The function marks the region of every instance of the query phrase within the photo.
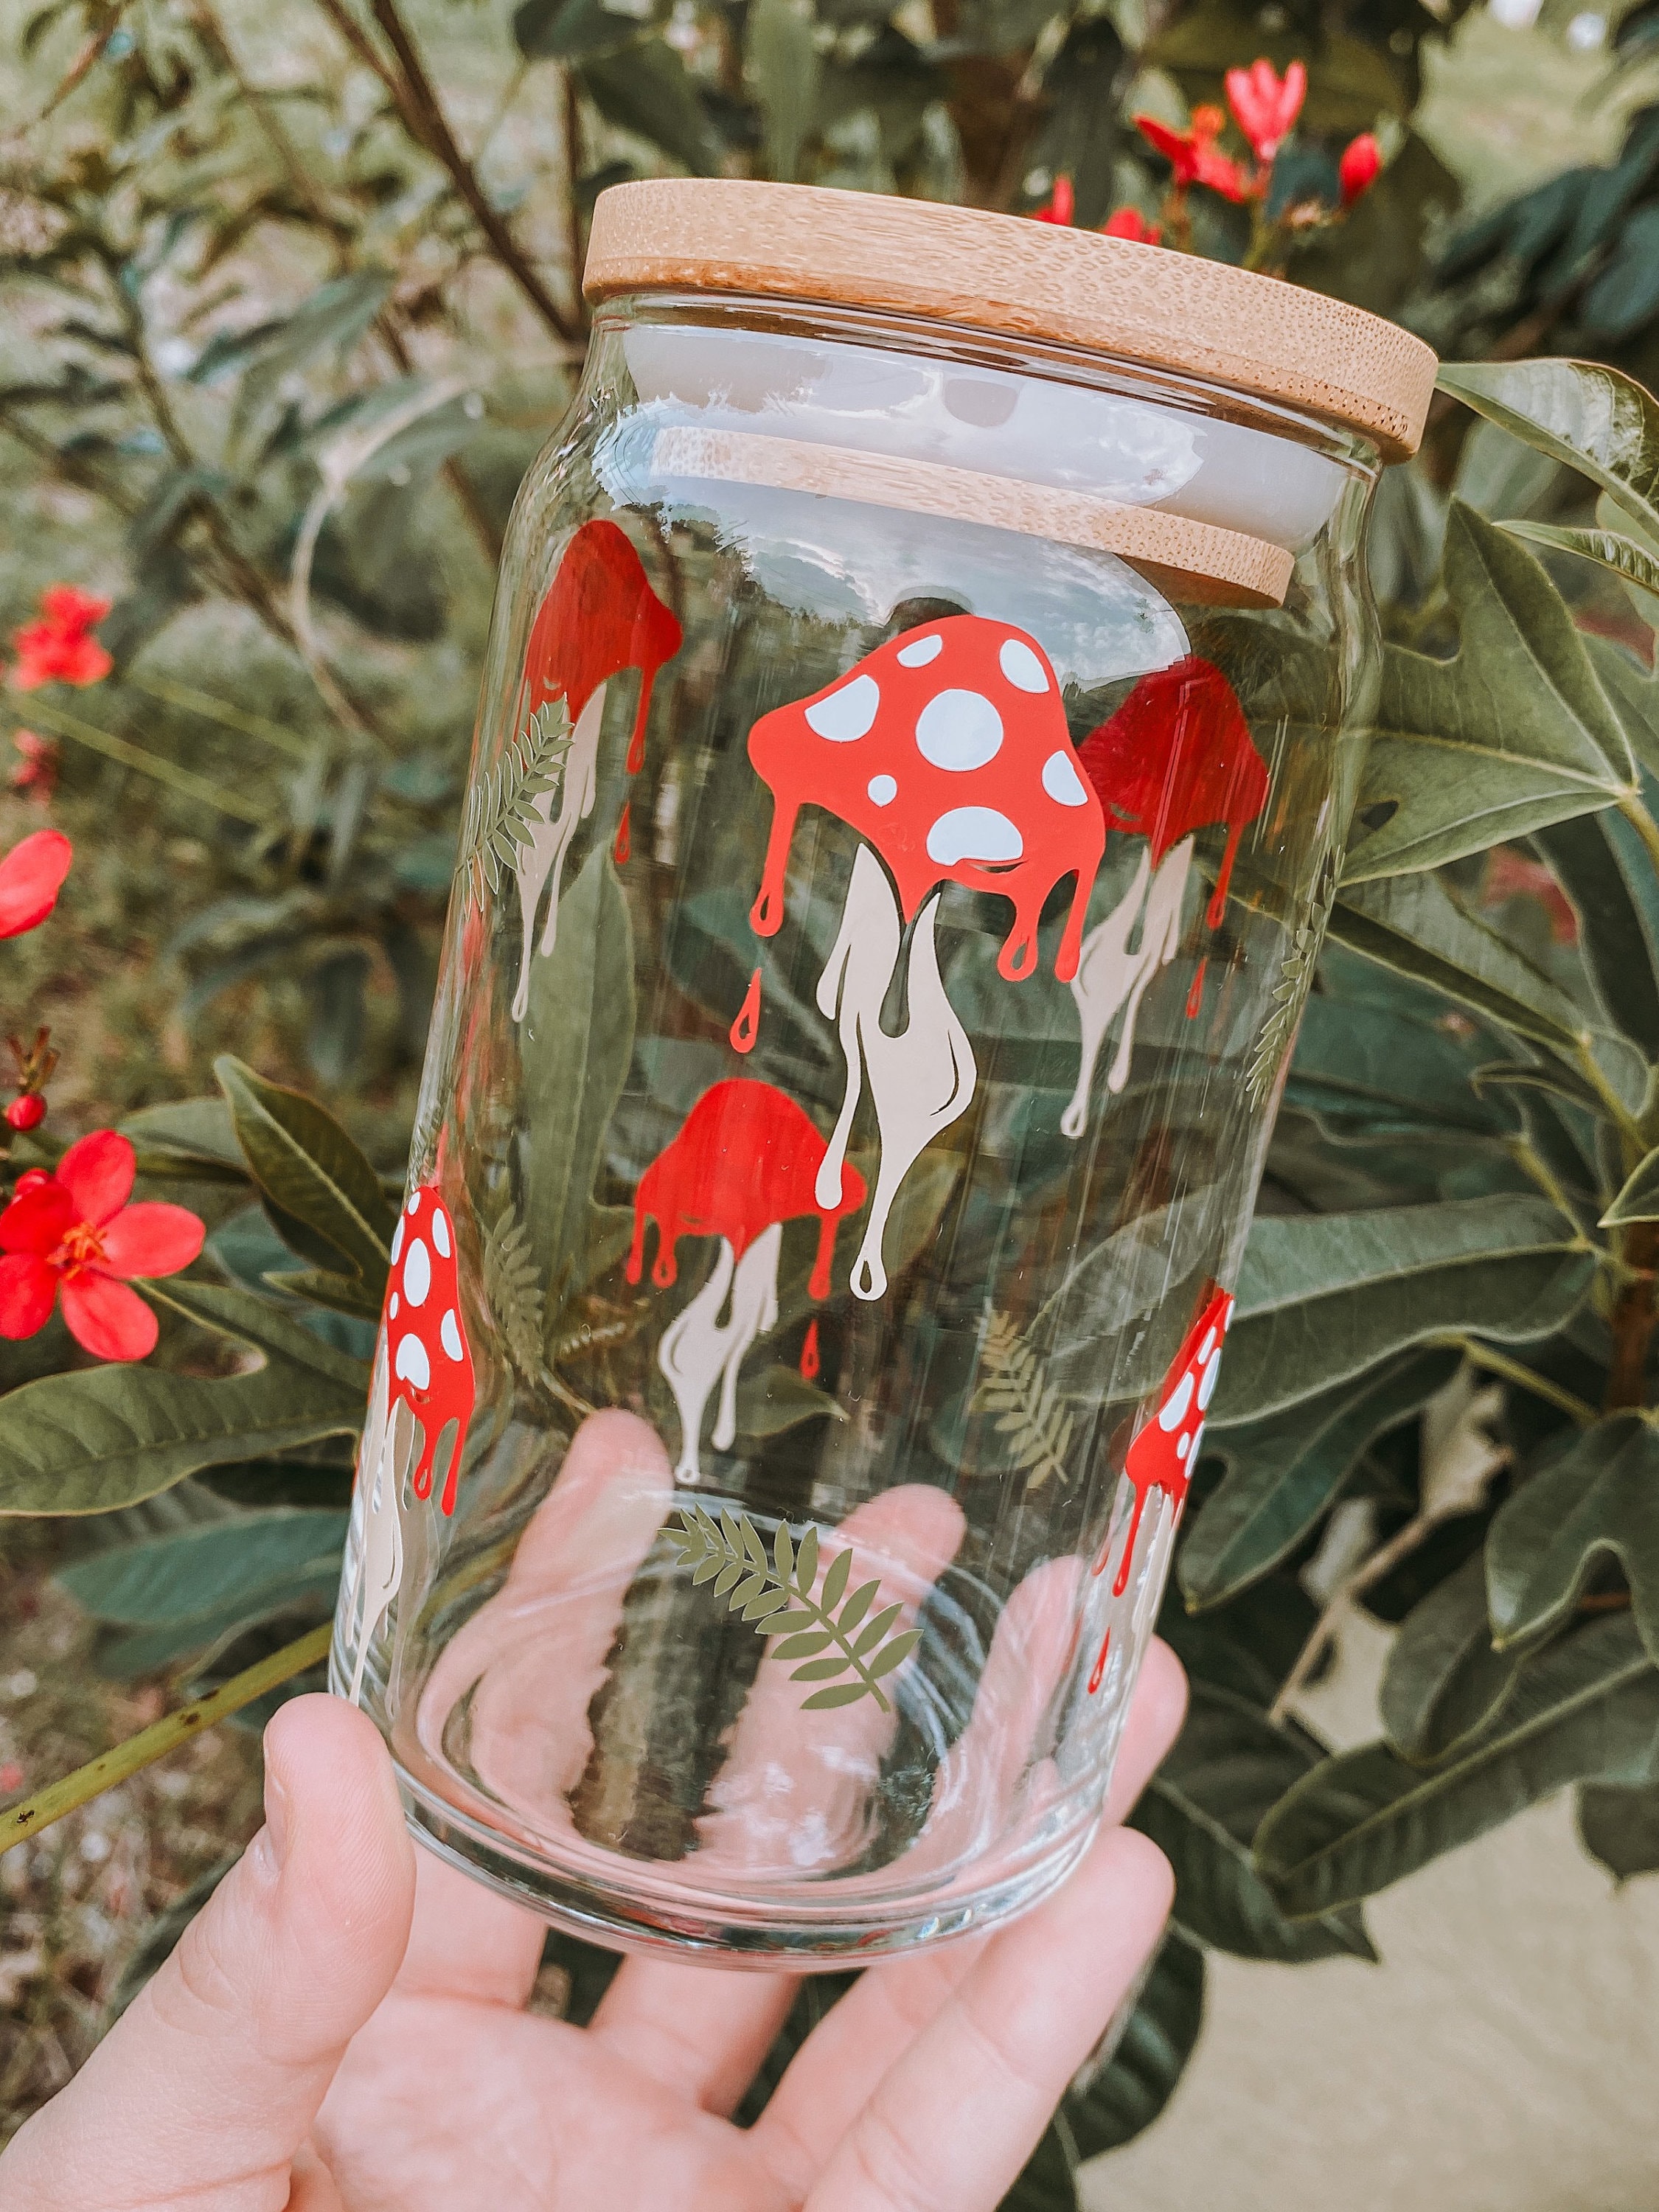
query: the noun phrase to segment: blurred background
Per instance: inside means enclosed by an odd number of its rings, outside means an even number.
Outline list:
[[[1192,250],[1256,264],[1402,319],[1452,359],[1575,353],[1659,379],[1659,0],[1601,11],[1571,0],[3,0],[0,18],[0,635],[39,623],[41,592],[66,583],[97,603],[47,677],[38,642],[0,646],[0,848],[50,821],[76,840],[77,863],[52,925],[9,945],[4,1014],[21,1054],[50,1027],[52,1128],[62,1139],[209,1091],[222,1050],[324,1097],[389,1176],[406,1153],[497,556],[516,484],[574,390],[586,333],[577,279],[592,200],[609,182],[670,170],[777,177],[946,199],[1096,227],[1185,227]],[[1343,1957],[1294,1967],[1212,1955],[1205,1998],[1169,2027],[1194,2060],[1149,2126],[1085,2172],[1087,2203],[1291,2212],[1328,2203],[1608,2212],[1652,2203],[1659,2166],[1644,2118],[1659,1961],[1659,1885],[1615,1886],[1551,1802],[1391,1891],[1370,1912],[1381,1966]],[[257,1709],[0,1861],[0,2143],[67,2078],[258,1822]],[[250,1651],[162,1620],[100,1620],[58,1579],[95,1541],[73,1522],[0,1521],[0,1804],[76,1765]],[[1492,516],[1577,517],[1576,480],[1499,432],[1437,410],[1422,457],[1389,478],[1377,510],[1372,565],[1386,634],[1432,643],[1440,538],[1452,489]],[[1230,68],[1306,64],[1307,101],[1256,209],[1212,190],[1178,196],[1164,141],[1201,138]],[[1392,1612],[1358,1614],[1305,1716],[1339,1747],[1369,1735]],[[1526,857],[1498,854],[1466,885],[1524,942],[1561,941],[1560,896]],[[233,1280],[257,1279],[270,1249],[258,1209],[207,1194],[212,1254]],[[1650,634],[1605,576],[1560,565],[1579,625],[1649,650]],[[231,1512],[252,1493],[232,1480],[147,1507],[129,1535]],[[57,1325],[5,1355],[8,1387],[65,1361]],[[258,1632],[279,1642],[326,1606],[293,1591]],[[1376,165],[1358,191],[1344,155],[1367,137]]]

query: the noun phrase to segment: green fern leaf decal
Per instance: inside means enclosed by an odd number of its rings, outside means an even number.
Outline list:
[[[1245,1072],[1245,1091],[1251,1107],[1259,1109],[1273,1088],[1283,1055],[1296,1030],[1315,974],[1318,931],[1305,924],[1295,930],[1287,947],[1279,975],[1270,997],[1268,1014]]]
[[[465,877],[469,901],[482,907],[486,891],[499,892],[503,872],[514,872],[520,848],[530,841],[532,828],[532,801],[556,787],[563,772],[573,732],[564,701],[555,699],[536,710],[525,731],[509,744],[498,765],[478,778],[470,794],[459,842],[458,869]]]
[[[779,1526],[769,1553],[747,1516],[727,1507],[718,1517],[697,1503],[679,1507],[681,1526],[664,1531],[696,1584],[712,1583],[714,1591],[761,1633],[780,1638],[770,1656],[793,1664],[792,1680],[827,1685],[804,1698],[802,1711],[843,1706],[872,1695],[884,1712],[891,1709],[879,1683],[900,1667],[921,1639],[920,1627],[890,1633],[904,1610],[901,1602],[872,1613],[880,1587],[878,1579],[867,1580],[847,1594],[854,1562],[850,1546],[837,1554],[817,1591],[820,1535],[811,1525],[798,1540],[786,1525]]]
[[[1009,1462],[1016,1470],[1031,1469],[1031,1488],[1038,1487],[1052,1475],[1066,1476],[1066,1455],[1073,1436],[1074,1417],[1065,1407],[1036,1352],[1024,1341],[1012,1316],[994,1310],[988,1324],[981,1357],[987,1372],[974,1397],[975,1410],[996,1413],[995,1433],[1003,1438]]]
[[[514,1364],[526,1380],[536,1383],[542,1376],[544,1310],[543,1289],[524,1228],[509,1204],[490,1230],[485,1240],[483,1258],[486,1298]]]

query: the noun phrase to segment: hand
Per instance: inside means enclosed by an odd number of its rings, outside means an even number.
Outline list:
[[[1154,1644],[1133,1699],[1102,1834],[1064,1888],[1006,1930],[872,1967],[811,2037],[752,2130],[728,2124],[796,1994],[793,1978],[642,1959],[626,1960],[586,2031],[525,2011],[544,1941],[542,1923],[409,1844],[385,1747],[364,1715],[330,1698],[295,1699],[266,1730],[266,1825],[164,1966],[70,2087],[27,2124],[0,2161],[2,2212],[993,2212],[1156,1942],[1169,1907],[1172,1879],[1156,1847],[1119,1825],[1178,1729],[1185,1689],[1173,1655]],[[557,1573],[605,1527],[613,1600],[576,1635],[605,1653],[633,1545],[660,1520],[654,1446],[596,1451],[575,1452],[519,1549],[519,1578]],[[1040,1570],[1005,1642],[1004,1687],[988,1674],[970,1729],[1022,1737],[1013,1710],[1064,1615],[1058,1579]],[[507,1769],[526,1736],[512,1672],[499,1679],[495,1742]],[[955,1546],[915,1498],[896,1494],[895,1534]],[[705,1830],[705,1848],[739,1850],[745,1821],[738,1789]],[[537,1665],[544,1727],[549,1681],[583,1680],[574,1644],[558,1670]],[[490,1647],[488,1607],[475,1619],[474,1661]],[[573,1744],[581,1741],[589,1686],[568,1717]],[[641,1469],[639,1505],[629,1507],[627,1465]]]

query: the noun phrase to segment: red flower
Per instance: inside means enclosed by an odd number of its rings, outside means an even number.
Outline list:
[[[146,1357],[158,1340],[155,1312],[126,1285],[129,1279],[168,1276],[188,1266],[202,1250],[205,1226],[197,1216],[175,1204],[127,1202],[136,1173],[132,1144],[113,1130],[94,1132],[70,1146],[51,1176],[34,1173],[20,1179],[19,1191],[0,1219],[0,1336],[15,1339],[33,1335],[49,1320],[60,1290],[65,1322],[79,1344],[100,1359],[129,1361]]]
[[[1136,125],[1149,144],[1171,161],[1175,183],[1178,187],[1194,183],[1204,185],[1232,201],[1241,202],[1249,196],[1250,182],[1239,163],[1214,151],[1214,142],[1225,125],[1225,116],[1219,107],[1202,105],[1193,111],[1190,129],[1183,134],[1147,115],[1136,116]]]
[[[108,675],[113,665],[110,653],[89,633],[110,611],[112,601],[83,592],[72,585],[53,585],[40,594],[41,620],[15,630],[13,641],[19,658],[11,679],[14,688],[26,691],[55,680],[87,687]]]
[[[14,1099],[5,1109],[4,1120],[12,1129],[20,1133],[26,1133],[38,1127],[46,1115],[46,1102],[40,1092],[24,1091]]]
[[[58,750],[56,743],[31,730],[20,727],[14,732],[13,743],[20,757],[7,777],[9,787],[17,792],[31,793],[38,804],[48,804],[55,791],[58,770]]]
[[[60,831],[43,829],[25,838],[0,861],[0,939],[14,937],[37,927],[51,914],[74,856],[71,841]]]
[[[1301,60],[1292,61],[1281,81],[1268,59],[1258,58],[1249,70],[1235,69],[1225,73],[1227,99],[1236,121],[1261,162],[1271,163],[1301,111],[1307,92],[1307,71]]]
[[[1031,211],[1033,220],[1060,226],[1071,226],[1074,219],[1075,201],[1073,186],[1069,177],[1062,174],[1055,179],[1049,201],[1043,206]]]
[[[1148,223],[1137,209],[1127,205],[1115,210],[1102,227],[1103,234],[1133,241],[1155,245],[1160,241],[1161,231],[1158,225]]]
[[[1339,173],[1343,206],[1349,207],[1374,184],[1382,167],[1382,154],[1375,134],[1364,132],[1351,141],[1340,158]]]

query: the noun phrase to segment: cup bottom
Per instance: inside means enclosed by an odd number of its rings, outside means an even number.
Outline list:
[[[855,1899],[832,1895],[791,1911],[749,1905],[740,1897],[696,1892],[656,1875],[625,1880],[621,1870],[609,1878],[590,1863],[566,1872],[544,1851],[519,1854],[507,1840],[430,1791],[399,1764],[397,1777],[410,1832],[438,1857],[551,1924],[605,1948],[759,1971],[829,1972],[934,1947],[1006,1923],[1047,1898],[1070,1874],[1091,1841],[1098,1821],[1070,1824],[1061,1833],[1045,1833],[974,1887],[958,1880],[945,1893],[889,1893]]]

